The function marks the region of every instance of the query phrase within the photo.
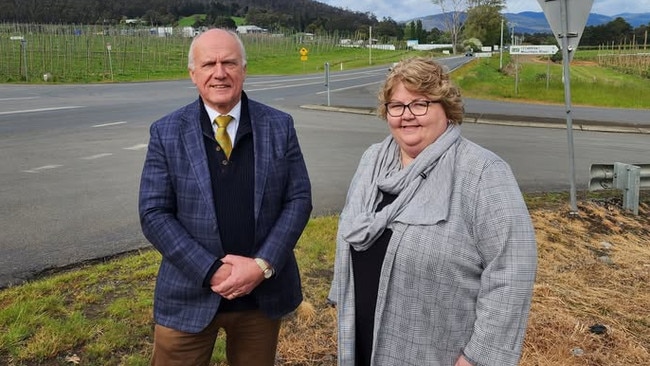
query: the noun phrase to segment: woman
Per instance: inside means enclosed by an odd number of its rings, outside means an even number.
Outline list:
[[[350,186],[345,206],[340,216],[334,278],[329,298],[338,308],[339,366],[439,365],[516,365],[519,359],[529,311],[536,269],[536,244],[531,220],[515,179],[508,165],[493,153],[460,136],[463,106],[459,90],[452,84],[441,66],[431,59],[415,58],[402,61],[391,70],[379,95],[379,116],[387,120],[391,134],[382,142],[371,146],[364,154]]]

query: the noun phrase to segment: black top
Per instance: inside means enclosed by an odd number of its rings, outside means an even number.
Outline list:
[[[351,246],[351,255],[354,278],[355,299],[356,359],[356,366],[369,366],[372,349],[374,323],[374,319],[380,276],[382,265],[392,233],[391,229],[385,229],[379,238],[366,251],[356,251]],[[380,211],[395,200],[397,195],[383,193],[383,197],[377,208],[376,212]]]
[[[229,161],[215,139],[211,122],[204,108],[202,108],[202,126],[207,155],[219,233],[225,253],[250,257],[254,254],[255,239],[254,200],[254,152],[252,128],[245,101],[242,99],[242,113],[234,146]],[[219,312],[225,311],[246,310],[253,309],[258,307],[253,297],[249,295],[237,298],[233,300],[222,299],[219,308]],[[204,285],[208,285],[211,277],[222,263],[217,261],[204,281]]]

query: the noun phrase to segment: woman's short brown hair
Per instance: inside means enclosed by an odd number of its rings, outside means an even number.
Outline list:
[[[461,125],[463,119],[464,109],[460,91],[451,81],[448,74],[442,65],[430,58],[418,57],[403,60],[396,64],[389,73],[382,88],[378,94],[379,104],[377,112],[380,118],[386,119],[386,110],[385,103],[390,101],[396,87],[399,83],[403,83],[406,89],[414,93],[422,94],[433,100],[439,100],[450,123]]]

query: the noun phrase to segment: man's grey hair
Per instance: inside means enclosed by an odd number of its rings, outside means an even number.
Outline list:
[[[241,52],[243,66],[245,67],[247,63],[247,59],[246,52],[244,45],[241,39],[237,33],[233,31],[226,29],[222,29],[231,35],[237,42],[240,48],[240,54]],[[195,44],[197,40],[202,34],[198,34],[200,35],[195,36],[190,45],[188,56],[188,70],[194,70],[194,50]]]

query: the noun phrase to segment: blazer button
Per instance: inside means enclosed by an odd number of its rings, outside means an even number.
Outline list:
[[[216,151],[221,151],[221,147],[218,145],[217,144]]]
[[[228,160],[223,160],[222,163],[223,166],[228,165]]]

